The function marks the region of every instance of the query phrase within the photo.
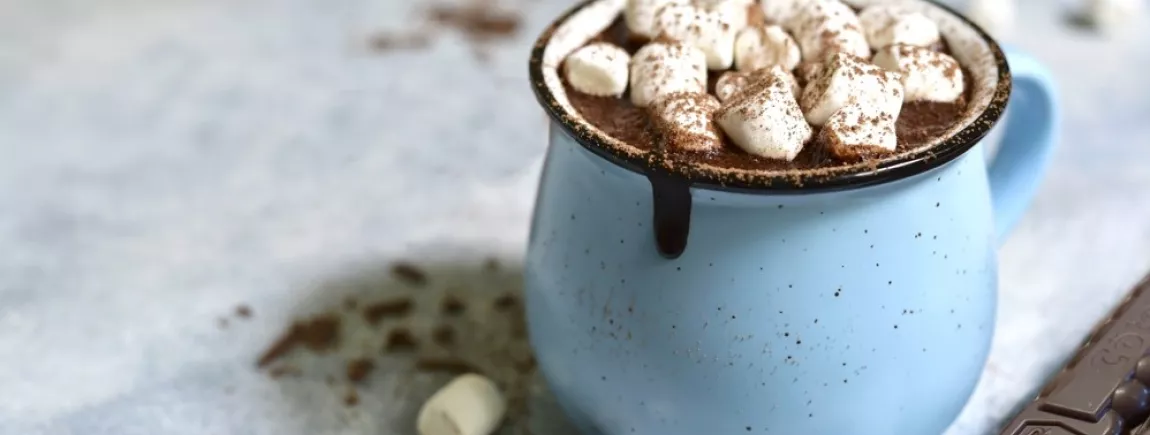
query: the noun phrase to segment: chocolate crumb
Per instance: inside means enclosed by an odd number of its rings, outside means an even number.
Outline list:
[[[518,304],[518,298],[513,294],[506,294],[497,298],[494,302],[494,307],[499,311],[507,311],[517,306]]]
[[[257,362],[259,368],[263,368],[282,357],[301,344],[315,352],[325,352],[337,344],[340,327],[340,319],[332,314],[326,314],[313,318],[295,322],[279,339],[264,352]]]
[[[413,301],[409,298],[393,299],[372,304],[366,307],[363,312],[365,320],[372,325],[378,325],[380,321],[386,318],[402,318],[408,316],[413,309],[414,305]]]
[[[237,306],[235,311],[237,316],[241,318],[250,318],[252,315],[252,311],[248,305],[244,305]]]
[[[440,345],[447,346],[454,344],[455,340],[455,331],[448,325],[441,325],[436,327],[432,335],[435,342]]]
[[[348,391],[344,398],[344,402],[345,406],[350,407],[354,407],[358,405],[359,401],[359,397],[357,391],[353,389]]]
[[[460,375],[470,373],[475,373],[480,374],[480,372],[475,366],[464,360],[455,358],[425,358],[417,360],[415,368],[419,371],[427,373],[444,373],[456,375]]]
[[[404,262],[397,262],[392,265],[391,270],[392,276],[399,280],[415,286],[422,286],[426,284],[428,280],[426,273],[423,270],[412,264]]]
[[[348,380],[354,383],[360,383],[368,377],[375,368],[374,364],[371,360],[364,358],[359,358],[349,362],[347,366],[346,373]]]
[[[456,297],[448,294],[441,302],[441,314],[452,317],[456,317],[462,314],[466,308],[464,303]]]
[[[390,332],[385,342],[384,351],[388,353],[410,352],[418,349],[418,342],[414,336],[408,330],[400,328]]]

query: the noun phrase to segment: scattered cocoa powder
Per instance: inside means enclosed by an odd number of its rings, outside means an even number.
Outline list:
[[[457,317],[465,311],[466,307],[462,301],[456,297],[448,294],[441,302],[441,314],[451,317]]]
[[[424,49],[431,45],[432,36],[429,32],[422,30],[418,30],[406,33],[382,33],[372,36],[368,41],[368,45],[371,50],[378,52],[383,52],[397,50],[415,50]]]
[[[426,273],[420,268],[410,263],[404,262],[396,262],[391,267],[391,273],[393,277],[403,282],[416,286],[422,286],[427,284],[428,280]]]
[[[253,315],[251,308],[245,304],[237,306],[235,311],[237,316],[241,318],[249,318]]]
[[[494,304],[495,309],[499,311],[506,311],[510,310],[514,308],[518,305],[519,301],[517,296],[513,294],[505,294],[495,299]]]
[[[353,383],[362,383],[371,373],[375,367],[374,362],[369,359],[364,358],[360,358],[350,361],[347,365],[346,374],[349,381]]]
[[[274,367],[269,371],[269,376],[275,379],[281,378],[286,376],[297,377],[302,374],[302,371],[297,367],[289,365],[280,366]]]
[[[418,341],[408,330],[400,328],[391,331],[388,335],[384,347],[384,352],[389,353],[397,353],[414,351],[418,349]]]
[[[439,5],[431,7],[428,11],[428,18],[433,22],[443,26],[451,27],[463,33],[474,41],[487,41],[514,36],[519,29],[521,20],[519,16],[514,14],[493,10],[491,6],[475,4],[473,5],[457,6]]]
[[[432,335],[433,341],[442,346],[448,346],[454,344],[455,340],[455,332],[450,325],[440,325],[434,329]]]
[[[325,352],[337,344],[340,328],[340,320],[335,314],[325,314],[314,318],[297,321],[275,342],[264,352],[257,362],[259,368],[263,368],[282,357],[301,344],[314,352]]]
[[[388,318],[402,318],[408,316],[412,311],[414,307],[414,302],[409,298],[400,298],[371,304],[364,309],[363,314],[366,321],[372,325],[378,325],[381,320]]]
[[[481,374],[480,370],[469,362],[456,358],[423,358],[416,361],[415,367],[418,371],[426,373],[445,373],[455,375],[460,375],[468,373],[472,373]]]
[[[348,391],[345,395],[343,400],[346,407],[356,407],[359,403],[359,396],[356,390],[353,389]]]

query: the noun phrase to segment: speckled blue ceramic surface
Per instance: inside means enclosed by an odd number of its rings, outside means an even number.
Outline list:
[[[520,35],[493,45],[484,64],[457,33],[443,32],[426,51],[368,52],[364,42],[378,31],[406,29],[419,5],[413,1],[213,0],[0,0],[0,337],[0,433],[17,435],[410,434],[411,414],[437,383],[401,384],[403,362],[383,361],[353,410],[342,406],[343,385],[329,387],[322,377],[328,360],[301,358],[296,363],[315,376],[274,381],[253,369],[253,360],[293,317],[340,303],[328,286],[332,278],[362,267],[384,268],[391,259],[408,258],[445,265],[437,271],[493,293],[513,286],[505,280],[482,280],[464,272],[492,253],[503,256],[511,273],[520,267],[548,126],[527,84],[526,60],[535,35],[571,3],[567,1],[508,3],[526,16]],[[1078,2],[1018,1],[1020,24],[1010,40],[1054,70],[1066,105],[1062,145],[1034,204],[1000,252],[999,316],[988,364],[974,395],[948,435],[982,435],[1035,389],[1150,264],[1150,174],[1146,169],[1150,93],[1144,85],[1150,57],[1146,33],[1106,40],[1064,25],[1063,16]],[[537,419],[554,422],[550,396],[539,395]],[[229,314],[239,302],[251,305],[256,315],[243,323]],[[378,354],[377,342],[348,352]],[[560,422],[545,433],[569,435]],[[233,319],[227,330],[216,326],[220,316]]]

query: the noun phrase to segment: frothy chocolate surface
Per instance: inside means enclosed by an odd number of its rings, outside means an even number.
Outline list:
[[[813,138],[791,162],[756,156],[745,152],[724,136],[722,148],[714,151],[704,152],[685,151],[663,146],[644,108],[636,107],[625,93],[622,98],[589,96],[574,89],[564,81],[564,86],[571,104],[588,122],[612,137],[644,150],[659,150],[671,160],[688,164],[704,164],[735,169],[770,171],[830,168],[852,164],[834,158],[825,145],[819,141],[817,127]],[[966,80],[965,96],[954,103],[908,102],[903,104],[896,126],[898,144],[894,154],[926,145],[946,133],[965,116],[973,87],[970,74],[964,71]],[[631,36],[621,18],[591,41],[609,42],[623,48],[633,55],[643,44]],[[715,82],[722,71],[708,71],[708,91],[713,93]],[[945,44],[939,51],[950,53]],[[752,13],[758,12],[758,7],[751,6]]]

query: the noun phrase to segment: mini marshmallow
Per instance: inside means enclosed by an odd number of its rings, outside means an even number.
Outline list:
[[[644,38],[651,39],[658,35],[658,30],[656,24],[656,13],[665,6],[675,4],[681,5],[689,3],[689,0],[627,0],[626,7],[624,11],[624,18],[628,29],[634,34]]]
[[[785,76],[778,74],[772,74],[759,86],[755,86],[725,103],[715,114],[716,121],[735,144],[750,154],[775,159],[790,161],[796,157],[813,134],[811,127],[805,120]],[[771,71],[783,71],[776,68]]]
[[[506,411],[505,399],[496,386],[491,380],[476,374],[466,374],[457,377],[430,397],[420,410],[417,419],[417,429],[420,435],[489,435],[497,429]]]
[[[734,53],[736,69],[740,71],[751,71],[775,65],[781,66],[788,71],[792,70],[801,60],[801,54],[797,43],[782,27],[775,25],[744,28],[739,32],[735,40]]]
[[[884,5],[875,5],[865,9],[858,15],[871,48],[877,50],[896,43],[926,47],[930,47],[938,43],[941,37],[937,24],[922,13],[909,13],[892,6]]]
[[[722,143],[721,134],[712,120],[714,112],[720,108],[721,104],[715,97],[707,94],[680,92],[667,95],[656,101],[650,108],[654,129],[658,131],[664,142],[670,147],[689,151],[706,151],[719,149]]]
[[[782,24],[790,22],[807,2],[811,0],[760,0],[760,5],[764,16],[769,23]]]
[[[820,61],[837,53],[845,53],[864,58],[870,58],[870,48],[858,17],[850,7],[836,0],[815,0],[803,6],[789,25],[791,31],[800,45],[802,58],[808,61]]]
[[[1014,0],[969,0],[966,16],[988,33],[996,37],[1007,37],[1013,28],[1015,13]]]
[[[596,0],[578,11],[556,29],[544,53],[543,62],[544,66],[558,68],[568,55],[584,45],[593,38],[609,27],[623,9],[625,0]]]
[[[629,54],[621,48],[610,43],[600,42],[587,45],[577,50],[566,58],[565,66],[566,78],[573,88],[585,94],[596,96],[621,96],[627,88],[630,58]]]
[[[1145,16],[1144,0],[1090,0],[1089,17],[1091,22],[1097,29],[1107,33],[1116,33],[1123,30],[1137,20]]]
[[[631,100],[637,107],[646,107],[662,96],[677,92],[706,93],[707,77],[706,58],[701,50],[684,44],[655,42],[645,45],[632,56],[630,73]]]
[[[740,93],[748,89],[753,85],[766,84],[765,80],[777,77],[787,82],[796,98],[801,94],[801,89],[793,75],[780,66],[776,65],[749,72],[729,71],[722,74],[716,82],[715,87],[715,93],[720,102],[727,102]]]
[[[886,71],[861,59],[846,54],[840,53],[833,56],[826,64],[822,66],[818,75],[806,85],[802,95],[802,108],[807,121],[816,126],[824,125],[830,116],[848,104],[867,104],[873,106],[874,110],[898,116],[903,100],[903,92],[897,73]]]
[[[848,161],[857,161],[869,154],[882,154],[894,151],[897,145],[896,126],[896,116],[876,110],[872,105],[852,104],[841,108],[830,117],[820,131],[819,139],[838,159]]]
[[[880,50],[873,59],[874,64],[887,70],[900,73],[906,101],[954,102],[963,94],[965,86],[963,72],[958,62],[948,55],[925,48],[906,45],[896,44]]]
[[[736,32],[746,23],[746,15],[742,15],[742,26],[736,24],[736,18],[723,9],[710,9],[694,5],[671,4],[663,7],[656,14],[656,27],[658,35],[696,47],[703,51],[706,56],[707,67],[714,70],[722,70],[730,68],[734,60],[734,43]]]

